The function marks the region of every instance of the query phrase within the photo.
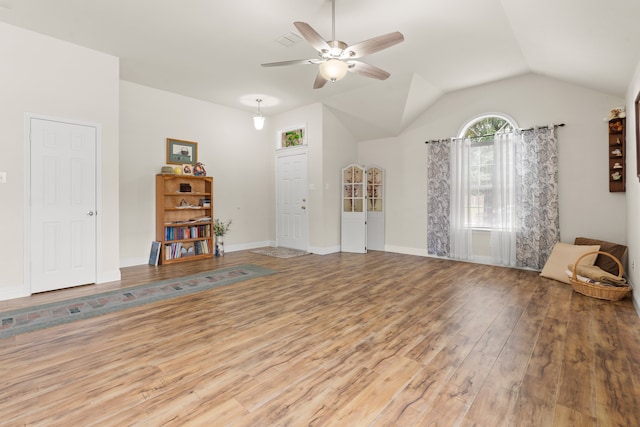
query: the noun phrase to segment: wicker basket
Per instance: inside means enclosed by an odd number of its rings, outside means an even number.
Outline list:
[[[587,296],[605,300],[616,301],[620,300],[627,296],[631,291],[631,287],[629,285],[623,286],[608,286],[589,283],[586,283],[577,279],[576,267],[584,257],[596,253],[599,255],[605,255],[613,259],[618,264],[618,277],[622,278],[624,271],[621,262],[614,256],[606,252],[598,251],[586,253],[579,257],[575,262],[570,280],[573,290]]]

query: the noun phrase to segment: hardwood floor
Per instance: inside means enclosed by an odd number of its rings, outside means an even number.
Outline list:
[[[311,255],[290,259],[277,259],[242,251],[205,261],[158,267],[142,266],[122,269],[122,281],[47,293],[0,303],[1,310],[54,301],[227,266],[250,263],[277,270],[277,274],[22,335],[0,341],[0,424],[55,426],[191,425],[276,426],[640,426],[640,321],[629,298],[619,302],[600,301],[574,293],[568,285],[542,278],[533,272],[387,253]]]

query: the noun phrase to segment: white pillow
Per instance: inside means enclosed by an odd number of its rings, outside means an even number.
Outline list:
[[[585,257],[580,261],[580,265],[593,266],[597,257],[600,245],[575,245],[559,242],[554,245],[554,247],[540,275],[544,277],[552,279],[569,284],[571,283],[566,272],[568,265],[573,264],[577,261],[580,256],[590,252],[595,252]]]

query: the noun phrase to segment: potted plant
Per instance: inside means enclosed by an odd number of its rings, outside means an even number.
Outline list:
[[[229,231],[232,220],[229,220],[226,224],[218,219],[215,219],[213,225],[213,230],[215,237],[215,256],[224,256],[224,235]]]

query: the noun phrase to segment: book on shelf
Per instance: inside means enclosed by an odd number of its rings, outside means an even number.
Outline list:
[[[165,244],[165,260],[169,260],[197,255],[210,254],[209,246],[207,240],[197,240],[193,242],[192,246],[186,246],[181,243],[182,242],[168,243]]]

